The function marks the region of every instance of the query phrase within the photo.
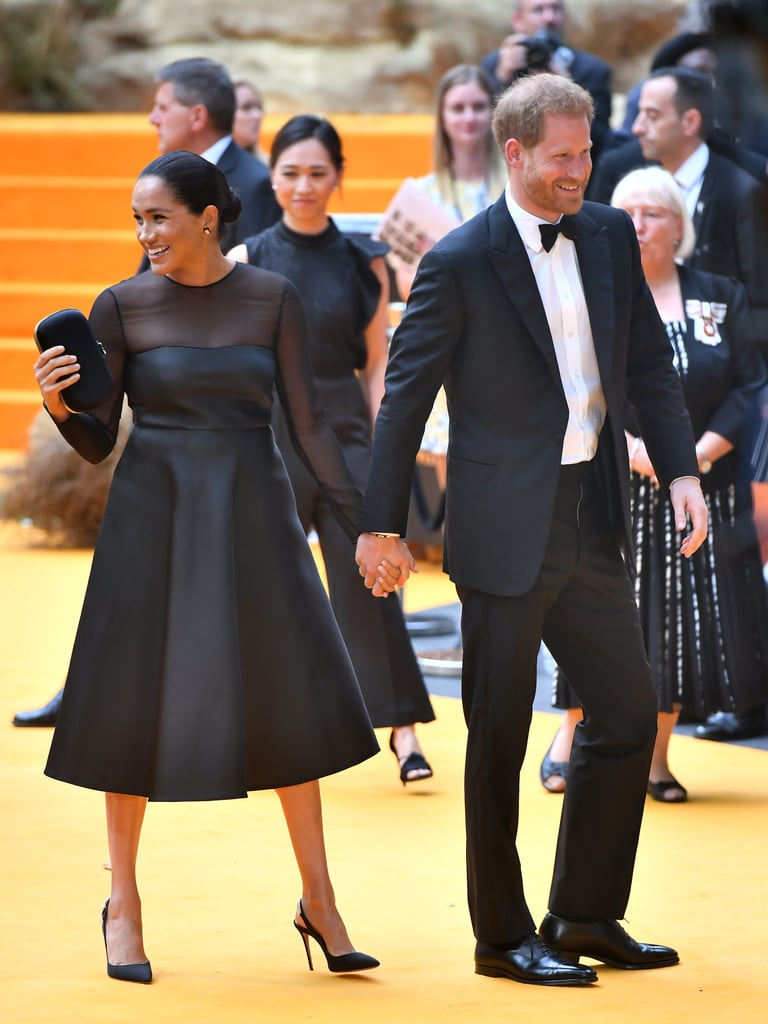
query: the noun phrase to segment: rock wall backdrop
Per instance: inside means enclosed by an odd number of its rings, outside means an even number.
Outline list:
[[[0,105],[5,109],[136,111],[147,109],[154,73],[162,64],[180,57],[207,55],[224,63],[235,77],[247,77],[260,84],[271,112],[418,112],[431,110],[435,84],[445,70],[458,62],[475,62],[508,32],[512,1],[507,0],[224,0],[0,0]],[[675,32],[697,4],[662,0],[566,0],[569,17],[568,42],[601,56],[615,67],[615,91],[624,92],[642,76],[658,43]]]

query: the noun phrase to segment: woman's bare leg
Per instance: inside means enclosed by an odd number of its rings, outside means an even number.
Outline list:
[[[679,716],[679,707],[671,713],[663,712],[658,712],[658,726],[649,777],[651,783],[677,781],[671,772],[668,761],[670,741]],[[679,797],[682,787],[667,790],[665,795],[666,799],[673,802]]]
[[[392,729],[392,742],[394,746],[396,755],[401,766],[412,753],[423,754],[415,729],[414,724],[397,726]],[[432,771],[428,768],[415,768],[408,771],[407,776],[409,780],[413,781],[423,778],[431,777]]]
[[[560,725],[556,733],[549,751],[549,757],[554,762],[567,763],[570,758],[571,748],[575,730],[583,715],[582,708],[574,708],[565,710],[561,718]],[[541,781],[546,782],[546,787],[552,792],[563,792],[566,787],[566,780],[558,775],[552,775]]]
[[[105,796],[108,844],[111,863],[111,889],[106,932],[109,962],[113,964],[130,964],[146,962],[147,957],[144,951],[142,931],[141,904],[136,877],[136,865],[140,835],[147,803],[147,798],[107,792]]]
[[[312,924],[323,937],[331,955],[341,955],[354,950],[343,922],[335,904],[335,897],[328,869],[323,830],[322,811],[319,782],[314,781],[276,790],[280,799],[302,882],[302,904]]]

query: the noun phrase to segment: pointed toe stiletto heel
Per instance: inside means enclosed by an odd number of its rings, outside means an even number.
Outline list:
[[[150,961],[131,964],[110,964],[107,946],[106,930],[109,902],[109,898],[103,906],[101,914],[102,920],[102,925],[107,963],[107,975],[113,979],[147,984],[152,981],[152,973]]]
[[[409,782],[415,782],[424,781],[432,777],[433,771],[430,765],[421,753],[414,752],[402,758],[398,754],[394,742],[394,731],[390,734],[389,747],[395,756],[398,763],[400,774],[400,779],[404,787]],[[419,771],[423,773],[413,778],[409,778],[409,773],[413,771]]]
[[[299,915],[302,920],[303,924],[294,919],[293,925],[299,933],[303,941],[310,971],[314,970],[309,941],[309,937],[313,938],[319,945],[326,959],[329,971],[333,973],[348,973],[372,969],[381,965],[378,960],[364,953],[358,952],[352,952],[336,956],[330,953],[322,936],[312,925],[308,919],[300,899],[299,904]]]

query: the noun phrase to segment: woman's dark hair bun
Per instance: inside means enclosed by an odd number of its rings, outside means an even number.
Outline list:
[[[238,219],[242,211],[242,202],[238,194],[230,187],[228,191],[228,195],[222,200],[222,204],[220,208],[220,218],[223,223],[233,223]]]
[[[223,224],[233,223],[241,215],[242,205],[240,198],[231,188],[224,174],[217,166],[200,156],[186,151],[174,151],[156,158],[142,170],[139,177],[154,176],[164,181],[171,193],[193,213],[200,214],[207,206],[214,205],[219,213],[219,231]]]

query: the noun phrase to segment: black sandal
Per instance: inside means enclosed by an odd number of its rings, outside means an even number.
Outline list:
[[[687,790],[676,779],[672,779],[655,782],[649,781],[647,791],[652,797],[656,801],[664,803],[679,803],[686,802],[688,797]],[[666,794],[671,790],[678,790],[681,795],[677,795],[667,799]]]
[[[569,761],[562,762],[551,760],[551,754],[552,746],[550,746],[541,763],[539,772],[542,785],[547,792],[563,795],[565,787],[562,789],[551,788],[547,783],[551,777],[561,778],[567,784],[567,780]]]
[[[424,781],[433,776],[433,770],[422,754],[414,751],[401,760],[398,754],[394,742],[394,731],[391,732],[389,742],[389,746],[397,760],[400,771],[400,779],[404,787],[408,782],[415,782]],[[426,773],[412,778],[408,778],[408,772],[417,771],[422,771]]]

